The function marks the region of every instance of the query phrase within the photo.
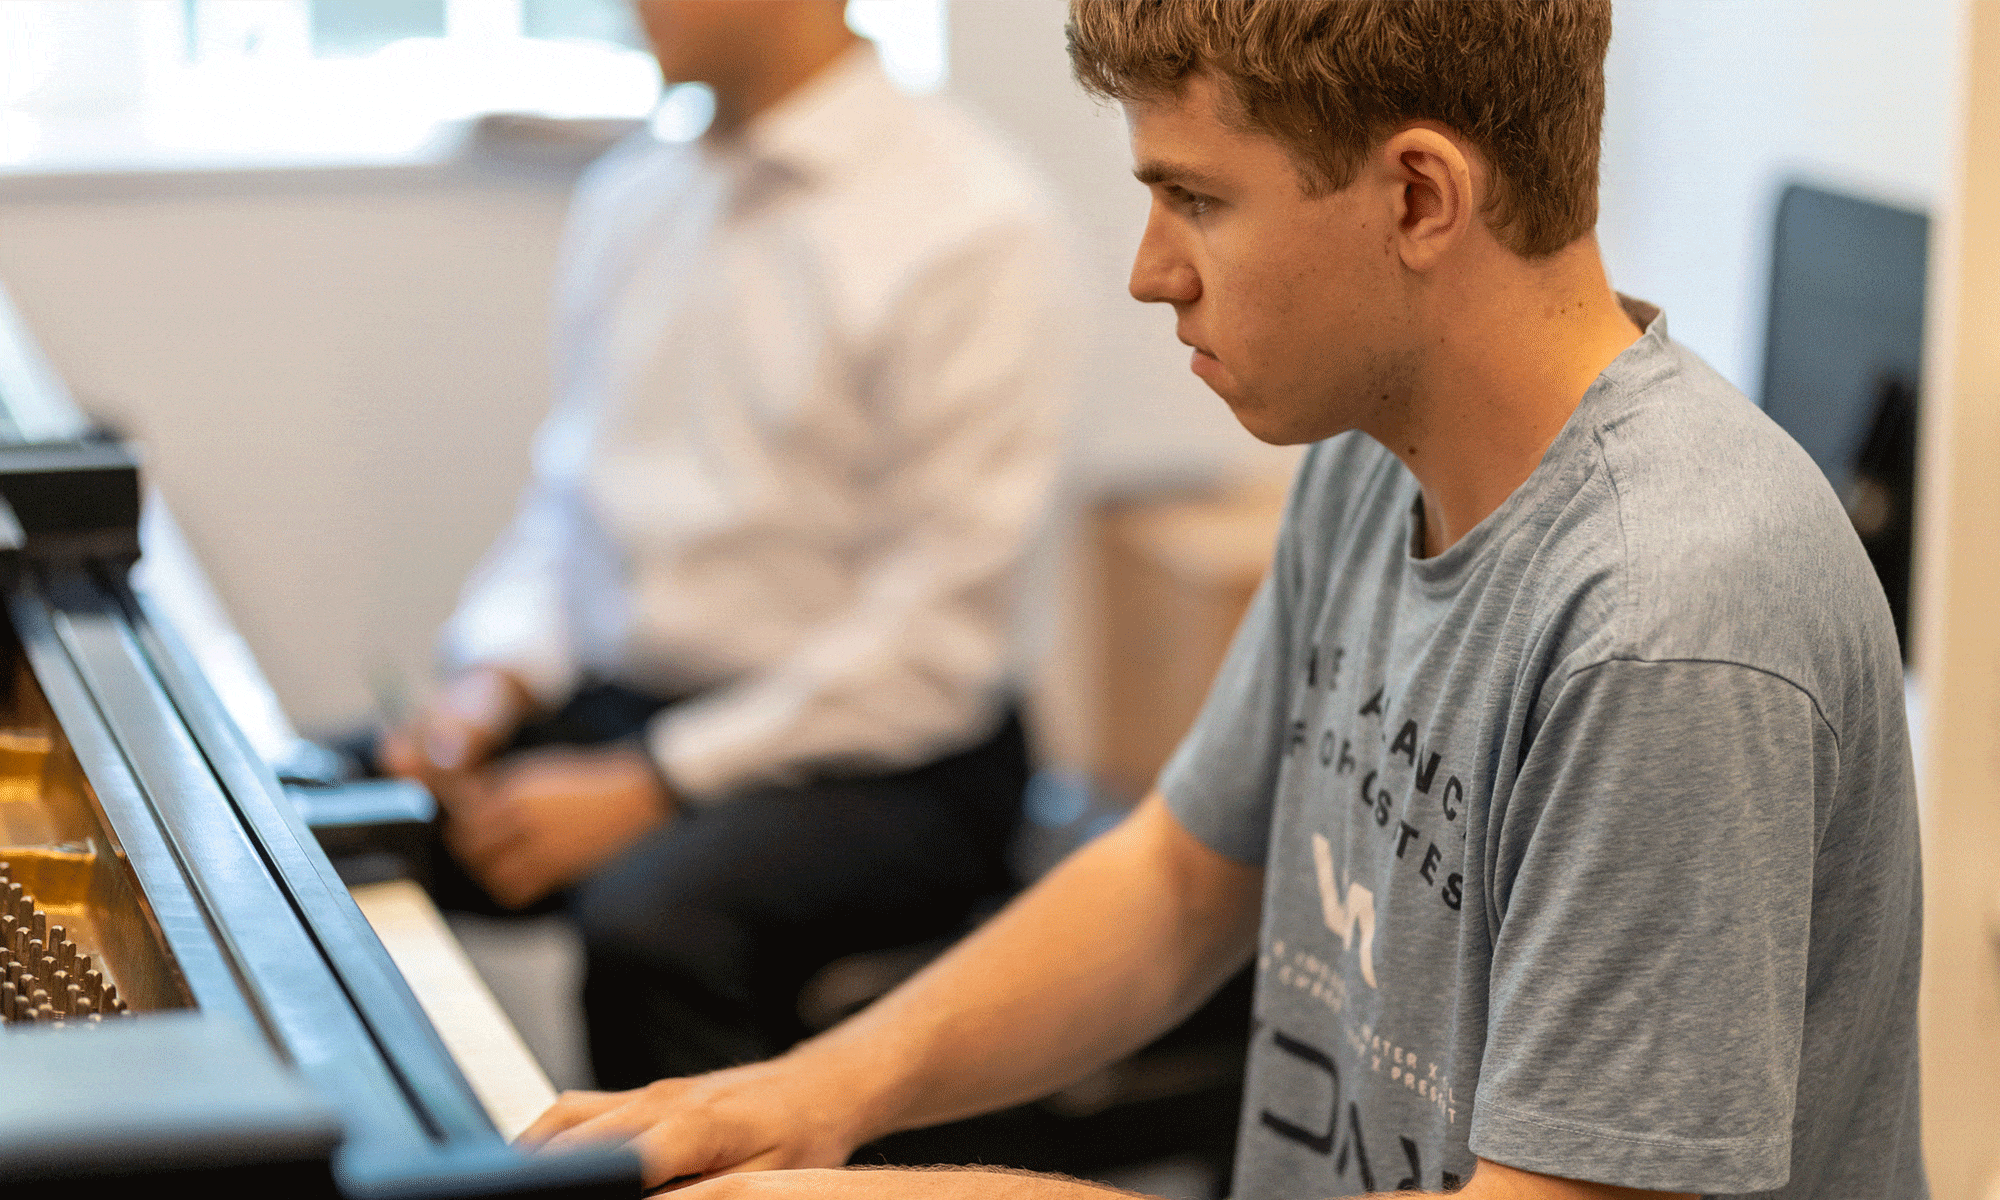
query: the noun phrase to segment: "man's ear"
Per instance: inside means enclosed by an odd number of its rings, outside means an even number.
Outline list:
[[[1406,267],[1414,271],[1427,271],[1455,247],[1479,219],[1473,167],[1459,143],[1438,128],[1416,124],[1392,134],[1380,149],[1376,160],[1401,185],[1395,215],[1397,249]]]

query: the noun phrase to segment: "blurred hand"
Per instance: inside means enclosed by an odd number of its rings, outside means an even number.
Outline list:
[[[492,758],[510,739],[535,706],[527,687],[508,671],[491,667],[474,667],[455,676],[400,728],[385,733],[378,752],[378,767],[387,774],[420,780],[438,791],[435,781],[469,772]]]
[[[651,1188],[674,1178],[805,1167],[838,1167],[861,1141],[844,1089],[820,1083],[782,1059],[689,1078],[664,1080],[626,1092],[567,1092],[517,1139],[521,1147],[556,1152],[597,1141],[626,1144],[640,1156],[644,1183]]]
[[[438,796],[448,815],[443,831],[446,845],[469,873],[499,904],[520,908],[586,876],[674,815],[674,805],[645,754],[633,746],[604,748],[551,747],[514,754],[449,782],[450,792]]]

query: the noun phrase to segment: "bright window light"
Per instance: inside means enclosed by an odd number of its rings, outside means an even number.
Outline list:
[[[886,74],[902,89],[916,93],[930,93],[942,87],[947,73],[945,0],[848,0],[847,22],[856,32],[876,42]]]
[[[7,0],[0,4],[0,168],[29,169],[228,163],[397,160],[418,151],[435,137],[440,124],[500,111],[558,117],[644,117],[662,101],[659,76],[626,0]],[[945,77],[944,0],[851,0],[849,21],[877,42],[891,77],[910,91],[934,91]],[[684,126],[686,101],[678,98],[665,115]]]

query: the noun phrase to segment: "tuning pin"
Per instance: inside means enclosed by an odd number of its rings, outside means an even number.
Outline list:
[[[114,995],[109,998],[108,1006],[113,1013],[122,1015],[130,1012],[129,1007],[123,998]]]
[[[71,982],[65,982],[63,990],[63,1010],[66,1015],[75,1014],[79,1015],[88,1010],[81,1006],[89,1003],[84,998],[79,984]]]
[[[39,1013],[42,1008],[49,1006],[50,997],[48,992],[41,986],[35,986],[29,994],[28,1003]]]
[[[90,996],[79,992],[72,1004],[73,1013],[80,1016],[97,1017],[96,1006]]]
[[[59,1011],[67,1013],[71,1011],[70,992],[77,987],[68,973],[58,968],[52,972],[50,987],[52,999]]]
[[[115,984],[108,982],[104,984],[100,1008],[108,1012],[123,1012],[126,1004],[119,995]]]
[[[36,1006],[35,1014],[37,1021],[56,1021],[57,1015],[52,1005],[44,1001]]]
[[[81,980],[87,994],[101,1004],[107,988],[100,970],[86,968],[81,974]],[[89,959],[85,956],[86,965]]]
[[[92,960],[90,955],[79,951],[75,957],[76,965],[73,972],[80,978],[89,974],[93,968]]]
[[[18,997],[17,990],[12,982],[0,982],[0,1020],[11,1021],[15,1020],[15,1010]]]
[[[48,928],[47,914],[37,906],[31,912],[30,921],[31,937],[41,940],[46,946],[50,943]]]
[[[57,961],[54,956],[45,954],[40,959],[37,965],[37,974],[46,980],[51,979],[58,973],[59,967]]]

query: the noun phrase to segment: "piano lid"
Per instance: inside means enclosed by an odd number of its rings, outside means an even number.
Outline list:
[[[169,621],[127,578],[136,526],[79,538],[24,497],[24,538],[0,600],[0,856],[10,876],[0,887],[0,928],[16,965],[0,964],[0,1001],[15,987],[0,1035],[0,1077],[15,1085],[0,1109],[0,1186],[61,1177],[65,1190],[107,1191],[144,1180],[192,1182],[214,1195],[265,1194],[275,1184],[303,1196],[637,1195],[637,1160],[613,1149],[553,1158],[526,1158],[507,1145],[264,760],[235,723]],[[7,495],[6,456],[39,472],[74,470],[53,487],[93,478],[100,489],[121,489],[115,444],[91,441],[87,426],[0,292],[0,495]],[[124,498],[78,493],[92,514],[116,510]],[[63,1155],[41,1153],[58,1124]]]

